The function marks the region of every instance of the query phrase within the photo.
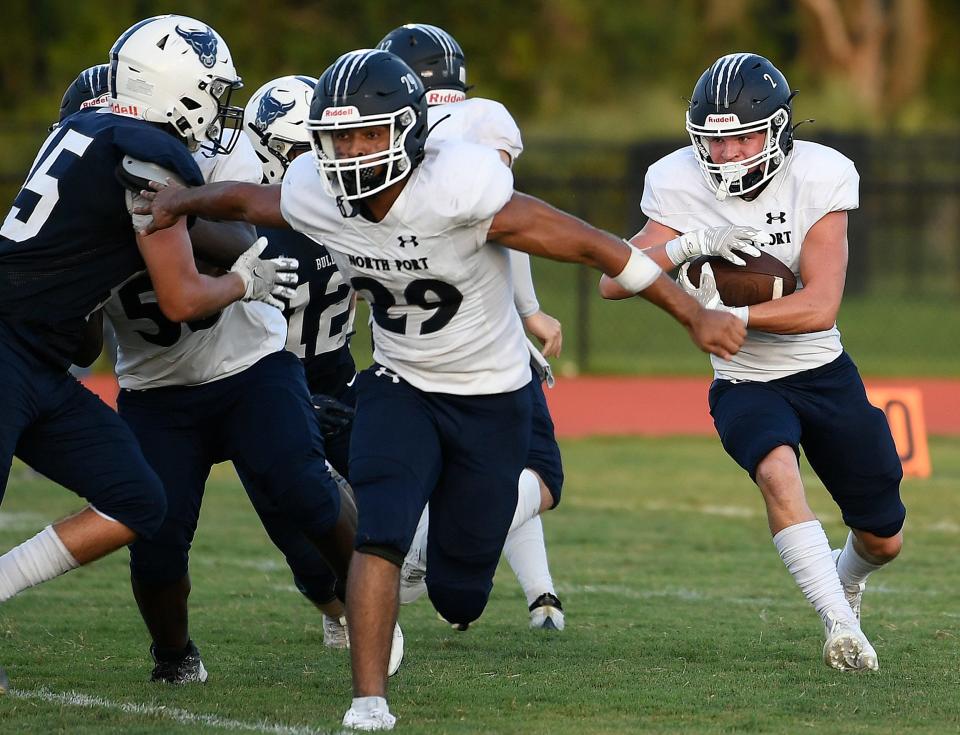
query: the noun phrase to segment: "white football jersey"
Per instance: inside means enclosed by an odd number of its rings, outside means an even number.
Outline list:
[[[772,242],[761,247],[789,266],[798,279],[798,289],[803,288],[799,276],[800,252],[808,230],[829,212],[857,209],[859,177],[852,161],[828,146],[797,140],[782,169],[752,202],[735,196],[719,202],[703,178],[691,147],[680,149],[653,164],[647,172],[641,206],[647,217],[682,233],[727,224],[755,227],[769,234]],[[812,333],[784,335],[748,329],[747,340],[730,362],[711,356],[716,376],[723,379],[748,380],[765,382],[824,365],[838,357],[842,350],[839,332],[835,324],[831,329]]]
[[[430,147],[382,222],[371,222],[326,191],[311,157],[301,155],[288,169],[282,184],[281,211],[292,228],[325,245],[341,272],[370,303],[373,314],[374,359],[422,391],[466,395],[495,394],[519,389],[530,381],[530,371],[521,323],[512,301],[508,259],[503,249],[485,244],[493,216],[507,203],[513,192],[512,174],[492,148],[452,141],[445,145]]]
[[[120,388],[139,390],[174,385],[196,385],[210,382],[241,372],[267,355],[282,349],[286,338],[286,322],[280,310],[258,301],[232,303],[216,315],[190,323],[174,323],[165,318],[160,310],[148,274],[144,270],[116,289],[104,309],[116,332],[118,343],[116,371]],[[193,154],[206,182],[234,180],[261,183],[262,167],[247,136],[240,132],[238,142],[228,156],[219,155],[211,156],[201,148]]]
[[[506,108],[498,102],[482,98],[471,98],[459,102],[433,106],[428,109],[428,121],[430,129],[426,144],[427,149],[447,141],[465,141],[488,146],[508,153],[514,162],[523,151],[520,130]]]

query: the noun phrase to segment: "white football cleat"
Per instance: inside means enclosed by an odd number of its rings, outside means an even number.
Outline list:
[[[825,664],[840,671],[872,671],[879,669],[878,658],[876,652],[863,633],[856,621],[836,617],[832,611],[827,611],[825,619],[826,640],[823,649],[823,659]]]
[[[396,717],[390,713],[388,709],[377,708],[364,712],[359,711],[351,707],[345,714],[342,721],[342,727],[363,731],[377,731],[392,730],[396,722]]]
[[[396,623],[393,634],[387,672],[388,676],[392,676],[397,673],[403,660],[404,654],[404,637],[398,622]]]
[[[553,593],[543,593],[529,607],[531,628],[561,631],[565,628],[564,614],[560,600]]]
[[[865,581],[858,584],[846,584],[841,579],[841,583],[845,597],[851,608],[859,624],[861,618],[861,608],[862,596],[865,589]],[[835,549],[832,552],[834,562],[836,566],[843,549]]]
[[[349,648],[349,636],[345,617],[336,618],[323,614],[323,641],[325,646],[337,649],[342,649]]]
[[[426,548],[428,527],[428,523],[421,523],[418,527],[410,547],[401,566],[400,577],[399,599],[401,604],[408,604],[414,602],[426,592]]]

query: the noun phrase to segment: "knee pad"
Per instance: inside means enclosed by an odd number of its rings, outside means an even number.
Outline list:
[[[162,526],[167,513],[167,497],[161,481],[153,471],[142,472],[136,482],[128,482],[111,493],[101,493],[92,504],[98,512],[132,529],[140,539],[151,539]]]
[[[300,593],[316,605],[323,605],[331,602],[338,597],[335,589],[336,579],[333,573],[304,576],[293,575],[294,583]]]
[[[480,583],[472,585],[447,581],[432,583],[429,571],[426,579],[429,598],[437,611],[444,619],[452,624],[467,625],[479,619],[487,603],[492,587],[492,580],[488,580],[485,584]]]
[[[324,460],[318,455],[312,455],[293,462],[277,462],[270,470],[264,479],[268,491],[279,508],[297,524],[307,535],[323,536],[335,525],[340,513],[340,490],[326,468]]]

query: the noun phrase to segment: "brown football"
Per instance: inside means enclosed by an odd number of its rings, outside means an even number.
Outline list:
[[[724,304],[731,306],[749,306],[791,294],[796,290],[797,281],[795,276],[786,264],[764,251],[756,258],[734,250],[747,264],[743,266],[738,266],[718,256],[701,256],[691,261],[687,274],[688,278],[695,287],[699,287],[702,264],[709,262],[715,277],[719,294]]]

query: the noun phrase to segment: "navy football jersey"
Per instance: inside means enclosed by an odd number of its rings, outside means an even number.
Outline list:
[[[300,357],[304,365],[311,392],[338,396],[355,373],[355,365],[349,350],[349,338],[352,333],[355,308],[352,289],[343,278],[325,248],[304,235],[287,229],[258,228],[258,234],[267,237],[269,243],[261,257],[272,258],[283,255],[296,258],[299,262],[296,296],[287,303],[283,313],[288,322],[287,349]]]
[[[92,109],[70,116],[45,142],[0,229],[0,318],[32,351],[66,367],[81,338],[85,318],[107,299],[112,289],[144,267],[122,187],[114,173],[125,155],[159,165],[181,176],[189,185],[203,184],[201,174],[185,145],[174,136],[149,123]]]

